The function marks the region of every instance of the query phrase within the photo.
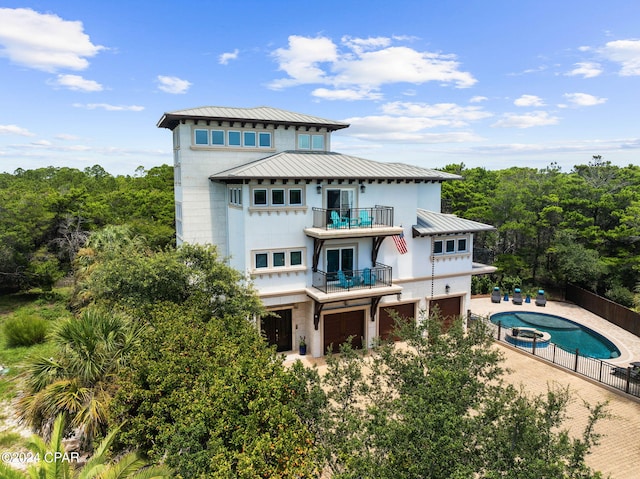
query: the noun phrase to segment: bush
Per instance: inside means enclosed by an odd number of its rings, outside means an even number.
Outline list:
[[[45,341],[48,325],[46,320],[39,316],[28,313],[20,313],[19,311],[7,320],[4,326],[7,347],[29,346],[40,343]]]
[[[621,285],[614,284],[605,293],[605,297],[612,301],[628,308],[633,308],[635,304],[635,300],[633,292]]]

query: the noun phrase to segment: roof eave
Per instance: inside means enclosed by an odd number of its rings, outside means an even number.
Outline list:
[[[295,127],[327,128],[327,130],[332,131],[348,128],[351,124],[343,123],[330,123],[308,122],[296,122],[268,119],[257,119],[245,118],[214,116],[188,115],[165,113],[157,124],[157,128],[167,128],[172,130],[182,121],[192,120],[195,121],[223,121],[249,123],[262,123]]]

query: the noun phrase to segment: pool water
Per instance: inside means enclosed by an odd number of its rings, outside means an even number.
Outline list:
[[[491,321],[495,324],[501,323],[503,328],[520,327],[533,327],[538,330],[548,332],[551,336],[551,342],[567,351],[574,352],[578,349],[581,355],[600,359],[609,359],[619,357],[621,352],[613,343],[603,336],[582,325],[558,316],[541,313],[525,312],[503,312],[491,315]]]

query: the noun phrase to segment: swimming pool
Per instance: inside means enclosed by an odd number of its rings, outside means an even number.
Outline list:
[[[565,350],[572,352],[578,349],[581,355],[601,359],[609,359],[619,357],[621,352],[611,341],[598,333],[584,326],[564,318],[549,314],[529,312],[512,312],[497,313],[491,316],[491,321],[495,324],[501,323],[503,328],[522,327],[533,327],[538,330],[548,332],[551,336],[550,341]]]

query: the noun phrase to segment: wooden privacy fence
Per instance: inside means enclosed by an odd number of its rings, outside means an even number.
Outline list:
[[[566,299],[620,327],[637,336],[640,336],[640,314],[616,303],[572,284],[568,284],[565,295]]]

